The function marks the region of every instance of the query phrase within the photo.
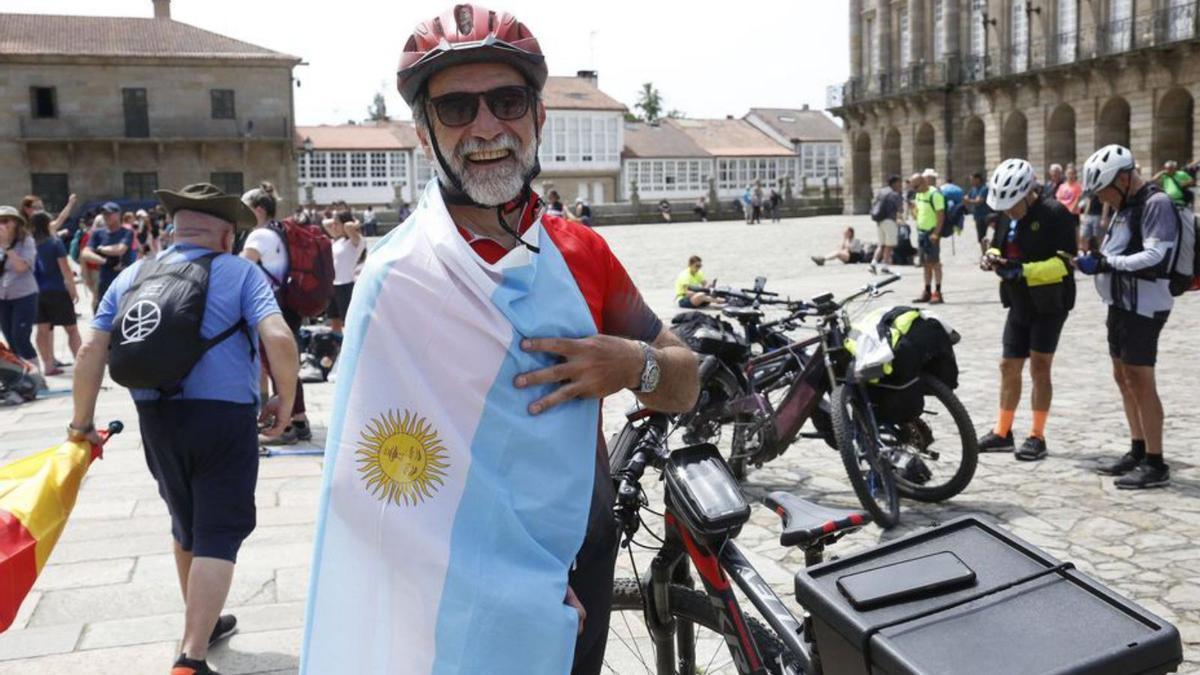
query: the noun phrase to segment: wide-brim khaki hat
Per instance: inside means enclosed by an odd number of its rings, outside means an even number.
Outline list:
[[[222,219],[240,229],[252,229],[258,223],[255,215],[241,200],[239,196],[226,194],[210,183],[197,183],[186,186],[177,192],[163,189],[154,191],[170,217],[178,210],[192,210],[208,214]]]
[[[24,225],[29,225],[25,217],[20,210],[14,207],[5,205],[6,206],[0,206],[0,218],[11,218],[19,221]]]

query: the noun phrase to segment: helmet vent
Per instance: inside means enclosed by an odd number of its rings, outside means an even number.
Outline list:
[[[474,25],[473,9],[471,5],[464,4],[455,7],[454,15],[457,24],[458,32],[462,35],[468,35],[472,33]]]

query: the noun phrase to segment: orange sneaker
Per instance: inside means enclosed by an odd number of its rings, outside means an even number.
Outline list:
[[[172,668],[170,675],[221,675],[210,668],[205,660],[196,660],[187,658],[184,654],[181,654]]]
[[[933,292],[930,297],[929,304],[944,304],[944,301],[941,292]]]

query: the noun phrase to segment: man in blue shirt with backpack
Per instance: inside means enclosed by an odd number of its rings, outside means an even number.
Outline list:
[[[79,352],[74,379],[74,416],[67,430],[70,441],[98,440],[92,418],[106,365],[116,383],[129,387],[136,403],[146,460],[171,515],[176,565],[186,606],[182,652],[171,673],[181,675],[206,675],[213,672],[205,661],[209,645],[233,632],[237,619],[219,615],[231,584],[237,551],[255,526],[255,488],[258,464],[259,340],[276,368],[271,372],[280,395],[264,408],[261,420],[274,426],[266,433],[277,437],[288,423],[299,363],[295,344],[265,277],[250,262],[230,254],[236,229],[252,227],[255,217],[237,196],[226,195],[210,184],[195,184],[178,191],[156,191],[176,226],[175,244],[157,258],[138,261],[117,276],[101,300],[90,337]]]

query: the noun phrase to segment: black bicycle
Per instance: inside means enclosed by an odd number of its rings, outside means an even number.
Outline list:
[[[750,515],[750,507],[720,454],[712,444],[693,445],[668,453],[667,446],[671,417],[639,409],[628,416],[630,422],[610,444],[610,463],[617,492],[614,516],[624,547],[658,548],[647,570],[640,573],[634,560],[634,578],[615,579],[607,668],[614,673],[644,672],[659,675],[690,675],[719,672],[732,665],[737,673],[790,675],[821,673],[808,618],[796,619],[749,561],[734,539]],[[822,562],[825,547],[871,521],[866,513],[827,508],[783,492],[773,492],[764,502],[782,517],[781,545],[802,547],[807,566]],[[645,529],[642,513],[650,510],[640,482],[648,465],[666,477],[662,536]],[[762,620],[744,615],[734,586],[749,600]],[[657,539],[658,546],[647,546],[634,539],[640,530]],[[692,569],[697,572],[704,590],[696,590]]]
[[[745,305],[723,310],[743,326],[745,337],[701,331],[689,334],[688,344],[715,359],[705,359],[701,371],[702,393],[694,409],[679,417],[688,442],[717,442],[725,424],[733,427],[728,461],[735,478],[744,479],[750,466],[759,466],[779,456],[802,435],[820,438],[840,452],[853,489],[878,524],[889,528],[899,521],[899,495],[923,501],[941,501],[957,495],[971,482],[978,459],[973,422],[947,382],[926,371],[898,383],[872,382],[858,373],[846,341],[853,334],[847,306],[863,297],[877,297],[900,277],[891,276],[837,302],[827,293],[808,302],[787,300],[763,291],[764,279],[757,280],[753,291],[709,290],[714,294]],[[787,335],[810,318],[816,319],[816,336],[797,343]],[[785,305],[789,314],[773,321],[764,321],[763,305]],[[810,420],[816,431],[802,434],[802,427]]]

